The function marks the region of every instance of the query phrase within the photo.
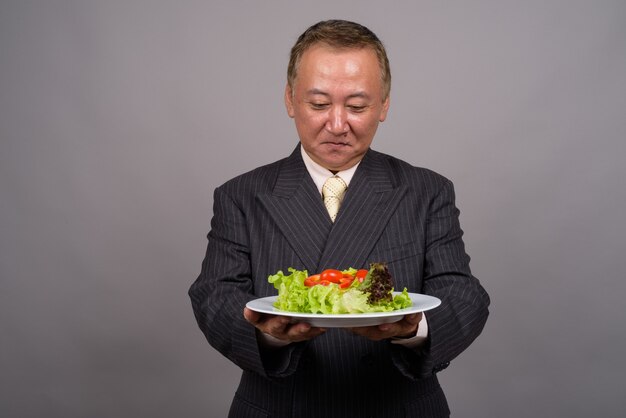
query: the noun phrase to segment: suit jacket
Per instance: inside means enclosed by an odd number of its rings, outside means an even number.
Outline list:
[[[413,167],[399,159],[371,150],[367,152],[352,179],[335,222],[331,222],[318,191],[301,158],[300,149],[296,149],[289,157],[234,178],[215,190],[214,210],[206,255],[200,275],[189,290],[197,322],[211,345],[244,370],[230,410],[230,417],[444,417],[449,415],[447,403],[436,376],[480,334],[488,315],[489,297],[469,268],[469,258],[464,249],[452,182],[427,169]],[[373,342],[340,329],[332,329],[310,341],[292,344],[279,349],[268,349],[259,345],[255,328],[243,318],[243,308],[250,299],[278,294],[266,277],[291,267],[313,273],[328,268],[368,268],[370,262],[386,262],[397,289],[407,288],[411,292],[433,295],[443,300],[439,307],[428,312],[429,343],[419,351],[393,344],[388,341]]]

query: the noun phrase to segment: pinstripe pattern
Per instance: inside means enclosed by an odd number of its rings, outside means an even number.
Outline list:
[[[425,417],[448,417],[447,404],[435,373],[444,368],[479,335],[487,318],[489,297],[469,270],[469,257],[465,253],[452,184],[448,180],[429,170],[413,167],[395,158],[370,150],[355,173],[334,224],[330,219],[297,149],[290,157],[239,176],[216,189],[207,252],[200,275],[189,291],[197,321],[211,345],[244,370],[231,410],[230,417]],[[265,352],[257,346],[255,329],[243,319],[242,309],[250,298],[277,294],[266,279],[269,274],[292,267],[312,272],[327,268],[367,267],[373,261],[386,261],[399,289],[406,286],[410,291],[426,293],[442,298],[442,305],[428,314],[430,345],[420,353],[385,342],[373,342],[334,328],[308,343],[293,344],[275,351]]]

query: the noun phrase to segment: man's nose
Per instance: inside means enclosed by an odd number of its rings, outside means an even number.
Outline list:
[[[346,133],[349,131],[349,127],[347,119],[347,114],[346,109],[342,106],[335,106],[330,109],[329,114],[328,120],[326,124],[326,130],[335,135],[341,135]]]

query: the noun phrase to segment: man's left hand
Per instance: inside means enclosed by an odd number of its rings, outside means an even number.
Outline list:
[[[373,326],[349,328],[353,333],[364,337],[374,341],[378,341],[391,338],[411,338],[417,334],[418,325],[422,317],[422,312],[409,315],[406,315],[402,320],[392,323],[382,324]]]

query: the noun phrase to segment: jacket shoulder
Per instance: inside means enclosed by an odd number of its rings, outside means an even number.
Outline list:
[[[244,193],[247,191],[263,192],[264,191],[271,191],[276,181],[280,168],[286,159],[286,158],[253,169],[237,176],[227,181],[218,187],[217,188],[218,190],[223,191],[229,194],[233,193],[238,194]]]
[[[386,154],[377,151],[371,150],[372,157],[378,160],[384,164],[392,175],[396,184],[407,184],[417,186],[419,185],[439,188],[452,183],[450,180],[444,176],[430,169],[413,165],[399,158]]]

